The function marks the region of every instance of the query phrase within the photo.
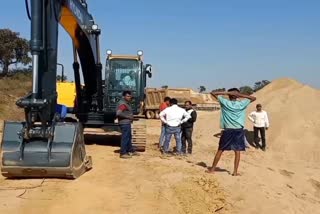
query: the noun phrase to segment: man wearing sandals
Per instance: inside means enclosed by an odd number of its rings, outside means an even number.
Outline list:
[[[240,151],[245,151],[245,139],[244,126],[246,115],[246,109],[250,103],[256,100],[256,98],[251,96],[245,95],[240,93],[239,89],[235,88],[231,88],[226,92],[215,92],[211,93],[219,102],[221,106],[220,126],[223,130],[219,143],[218,151],[216,154],[211,168],[205,171],[209,173],[214,173],[214,172],[223,152],[226,151],[234,151],[235,155],[233,176],[238,176],[238,168],[240,160]],[[228,95],[229,99],[224,98],[223,95]],[[240,100],[237,99],[244,98]]]

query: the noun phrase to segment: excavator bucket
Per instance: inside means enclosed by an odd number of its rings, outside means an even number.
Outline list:
[[[11,122],[5,121],[3,133],[3,137],[0,154],[1,160],[1,171],[3,176],[10,178],[21,178],[32,177],[45,178],[49,177],[60,178],[67,178],[74,179],[80,176],[88,170],[92,168],[92,162],[91,157],[86,155],[84,140],[81,125],[78,123],[71,123],[59,122],[55,124],[54,134],[51,140],[45,139],[33,139],[25,140],[21,133],[23,132],[24,122]]]

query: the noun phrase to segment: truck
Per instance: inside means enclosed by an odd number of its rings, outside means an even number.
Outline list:
[[[159,119],[159,107],[162,102],[163,102],[164,98],[168,96],[169,97],[175,98],[178,100],[178,104],[179,106],[183,106],[185,101],[190,100],[190,91],[189,89],[181,88],[159,88],[161,89],[155,88],[146,88],[146,98],[144,104],[144,113],[146,118],[149,119]]]
[[[144,109],[143,107],[144,114],[147,119],[159,119],[159,105],[163,102],[164,98],[168,96],[169,97],[178,99],[178,106],[184,107],[185,101],[192,101],[193,105],[196,110],[209,111],[219,110],[219,103],[215,100],[214,100],[210,94],[203,93],[199,93],[195,92],[189,88],[146,88],[146,93],[145,91],[146,97],[144,103]]]
[[[142,59],[143,51],[138,51],[137,56],[130,58],[113,57],[112,52],[107,50],[105,80],[102,76],[102,64],[100,58],[100,38],[101,30],[88,10],[88,6],[86,0],[31,0],[25,2],[28,16],[31,21],[31,36],[30,45],[32,60],[32,92],[16,101],[17,106],[24,109],[25,115],[25,121],[5,121],[0,152],[1,160],[0,165],[2,175],[9,178],[18,177],[22,178],[33,177],[53,177],[74,179],[91,169],[93,165],[91,156],[87,155],[84,138],[84,129],[89,128],[102,128],[107,131],[115,129],[119,130],[116,118],[116,103],[121,96],[121,92],[125,87],[121,84],[116,84],[120,75],[129,73],[135,80],[135,85],[131,89],[133,96],[132,107],[135,115],[139,114],[145,96],[144,91],[146,84],[146,78],[151,76],[151,65],[143,63]],[[58,99],[56,78],[57,74],[58,32],[59,23],[64,28],[71,38],[73,46],[73,67],[75,91],[75,107],[73,111],[76,119],[72,121],[66,120],[61,116],[61,112],[57,111]],[[137,120],[133,126],[133,139],[135,146],[144,152],[146,140],[146,129],[144,120]]]

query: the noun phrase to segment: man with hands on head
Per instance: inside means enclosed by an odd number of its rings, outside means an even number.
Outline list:
[[[205,171],[209,173],[214,173],[214,172],[223,152],[231,150],[235,152],[234,169],[232,175],[237,176],[239,175],[238,170],[240,159],[240,151],[245,151],[245,138],[244,127],[246,115],[246,109],[250,103],[256,100],[255,97],[243,94],[240,93],[239,89],[235,88],[231,88],[226,92],[213,92],[211,93],[219,102],[221,106],[220,127],[223,131],[220,139],[219,144],[218,150],[216,154],[211,168]],[[229,99],[226,98],[222,95],[227,95]]]

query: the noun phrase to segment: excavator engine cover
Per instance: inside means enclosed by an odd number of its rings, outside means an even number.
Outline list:
[[[33,139],[25,140],[21,133],[24,128],[24,122],[10,122],[6,121],[4,125],[3,138],[0,154],[1,158],[1,171],[3,176],[10,178],[17,177],[38,177],[45,178],[50,177],[75,179],[84,173],[92,167],[92,162],[91,157],[86,155],[84,140],[82,132],[82,126],[78,123],[74,123],[56,122],[54,129],[52,140],[44,139]]]

